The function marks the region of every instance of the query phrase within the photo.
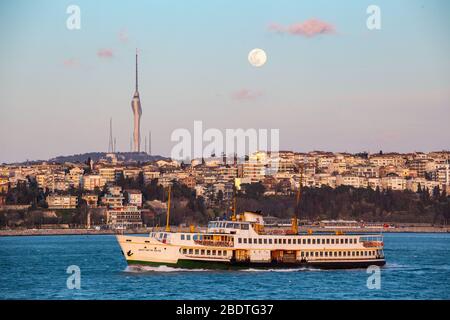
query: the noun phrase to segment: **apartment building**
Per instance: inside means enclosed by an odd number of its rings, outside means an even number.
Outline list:
[[[139,208],[142,207],[143,199],[142,192],[139,190],[129,189],[124,190],[124,192],[125,194],[126,192],[128,199],[128,204],[135,206]]]
[[[105,178],[104,178],[99,175],[86,175],[84,176],[83,177],[83,189],[91,191],[95,190],[95,188],[99,188],[101,189],[106,185],[106,181]]]
[[[143,225],[141,211],[135,206],[129,205],[131,206],[126,206],[118,208],[112,208],[107,211],[107,222],[108,226],[112,229],[117,229],[121,230],[128,229],[141,228]]]
[[[78,199],[76,196],[66,195],[56,195],[55,194],[47,196],[46,200],[49,209],[73,209],[77,207],[78,203]]]
[[[395,153],[391,153],[389,154],[381,154],[373,155],[369,156],[369,161],[372,165],[380,167],[385,166],[391,165],[396,166],[402,166],[406,163],[406,159],[400,154]]]

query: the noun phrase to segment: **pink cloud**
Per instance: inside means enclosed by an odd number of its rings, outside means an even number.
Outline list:
[[[97,56],[100,58],[111,58],[113,57],[113,53],[112,49],[99,49],[97,53]]]
[[[331,34],[335,33],[335,27],[329,23],[325,22],[315,19],[310,19],[300,23],[296,23],[286,27],[276,23],[269,24],[269,30],[273,32],[282,33],[287,33],[293,35],[297,35],[306,37],[310,38],[318,35],[327,34]]]
[[[240,89],[232,94],[232,98],[235,100],[244,101],[253,100],[262,96],[262,93],[258,91],[254,91],[247,89]]]
[[[73,58],[71,58],[64,60],[63,63],[64,66],[70,68],[78,67],[79,65],[79,61],[77,59]]]

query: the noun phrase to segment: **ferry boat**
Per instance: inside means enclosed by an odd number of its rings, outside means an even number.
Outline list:
[[[172,267],[189,268],[223,269],[268,268],[288,268],[309,267],[330,269],[343,268],[364,268],[372,265],[381,266],[385,265],[383,238],[381,234],[371,235],[346,234],[341,231],[314,234],[311,229],[300,234],[297,217],[292,218],[291,229],[285,230],[281,229],[265,228],[263,216],[258,212],[245,212],[236,216],[236,204],[234,199],[233,214],[230,220],[210,221],[205,231],[196,231],[192,225],[188,232],[172,232],[169,224],[170,214],[170,186],[169,189],[166,222],[166,228],[162,231],[153,231],[147,236],[116,235],[117,240],[128,264],[159,266],[163,265]],[[297,206],[299,205],[301,185],[297,194]]]

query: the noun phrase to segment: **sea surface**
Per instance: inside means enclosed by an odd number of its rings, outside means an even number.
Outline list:
[[[385,234],[385,253],[387,260],[387,265],[381,269],[380,278],[381,289],[368,289],[367,284],[369,275],[366,269],[348,270],[329,270],[299,269],[262,271],[251,269],[240,271],[187,270],[164,267],[127,267],[114,236],[108,235],[62,236],[36,236],[0,237],[0,299],[450,299],[450,234],[390,234]],[[74,265],[80,268],[80,289],[71,289],[67,288],[68,267]]]

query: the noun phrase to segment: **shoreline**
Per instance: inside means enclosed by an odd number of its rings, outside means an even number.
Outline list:
[[[46,236],[69,235],[112,235],[119,234],[119,232],[112,230],[79,229],[21,229],[19,230],[0,230],[0,237],[17,236]],[[344,233],[365,233],[369,234],[378,233],[450,233],[450,227],[446,226],[408,226],[410,227],[386,228],[385,229],[379,228],[353,229],[338,229]],[[144,229],[126,230],[125,234],[145,234],[151,232],[153,228],[142,228]],[[321,228],[310,228],[314,233],[319,232],[335,232],[337,229]],[[300,228],[300,232],[306,232],[306,228]],[[188,232],[188,231],[180,229],[178,231]],[[177,231],[176,226],[172,230]],[[288,229],[287,227],[282,229]]]

